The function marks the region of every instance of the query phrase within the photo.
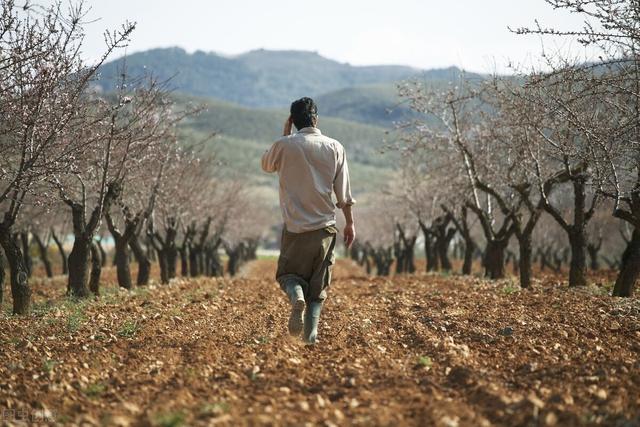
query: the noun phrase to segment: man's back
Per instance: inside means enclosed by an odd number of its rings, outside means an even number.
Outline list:
[[[350,189],[347,164],[343,146],[337,141],[325,136],[316,127],[305,127],[295,134],[281,138],[262,156],[262,167],[266,172],[279,172],[281,209],[287,230],[294,233],[299,233],[316,230],[336,224],[335,207],[341,208],[346,204],[353,204]],[[332,195],[335,191],[338,204],[334,205]]]
[[[356,237],[351,205],[355,202],[351,196],[348,169],[344,148],[338,141],[323,136],[317,126],[317,107],[312,99],[305,97],[293,102],[283,132],[284,137],[275,142],[262,157],[262,168],[267,172],[279,172],[280,202],[285,225],[282,234],[276,274],[276,279],[292,304],[288,325],[289,333],[294,336],[302,334],[306,344],[316,344],[319,318],[331,279],[331,274],[335,258],[334,251],[337,238],[335,211],[332,194],[336,195],[337,207],[341,208],[345,217],[344,242],[347,249]],[[299,131],[291,136],[293,124]]]

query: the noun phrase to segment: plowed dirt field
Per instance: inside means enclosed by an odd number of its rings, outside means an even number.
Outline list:
[[[521,291],[510,281],[491,283],[478,278],[421,274],[410,277],[370,278],[349,261],[339,261],[321,322],[318,345],[309,348],[287,334],[288,305],[272,277],[276,262],[264,259],[247,265],[238,279],[179,279],[167,286],[155,286],[128,292],[104,285],[102,298],[78,304],[64,301],[64,279],[35,282],[34,314],[23,318],[0,314],[0,425],[196,425],[390,425],[480,426],[579,425],[640,425],[640,299],[613,299],[594,288],[573,290],[552,281],[536,282],[534,291]]]

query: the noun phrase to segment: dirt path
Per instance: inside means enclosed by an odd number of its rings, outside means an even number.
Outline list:
[[[27,319],[0,316],[0,406],[5,424],[19,424],[19,419],[47,418],[60,424],[113,425],[434,425],[565,425],[588,424],[616,425],[626,419],[640,424],[640,307],[639,299],[616,300],[586,292],[539,284],[535,292],[518,292],[510,283],[488,284],[478,279],[425,275],[392,279],[368,278],[354,265],[341,260],[322,318],[319,346],[307,347],[286,335],[287,303],[272,279],[274,261],[257,261],[246,267],[239,279],[206,279],[178,281],[172,285],[126,293],[111,287],[100,300],[79,305],[41,306]],[[37,294],[59,297],[61,284],[44,284]]]

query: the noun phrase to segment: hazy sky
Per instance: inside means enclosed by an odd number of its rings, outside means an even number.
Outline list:
[[[190,51],[201,50],[229,54],[236,54],[259,48],[312,50],[330,58],[356,65],[379,64],[400,64],[429,68],[457,65],[471,71],[506,71],[509,60],[519,63],[529,63],[540,54],[541,40],[537,37],[516,35],[509,32],[506,26],[517,27],[533,24],[536,17],[546,26],[575,27],[582,23],[577,16],[553,10],[542,0],[319,0],[315,1],[269,0],[86,0],[91,10],[88,18],[101,19],[89,25],[85,53],[88,58],[96,58],[103,47],[102,30],[116,27],[127,19],[138,24],[127,52],[130,53],[155,47],[180,46]],[[570,49],[579,55],[583,53],[579,46],[565,45],[555,46],[552,41],[551,47]]]

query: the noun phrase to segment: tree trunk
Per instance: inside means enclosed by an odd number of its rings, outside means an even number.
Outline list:
[[[196,247],[196,245],[191,245],[189,248],[189,272],[191,277],[196,277],[200,275],[198,259],[198,251]]]
[[[68,291],[70,295],[79,298],[85,298],[90,296],[90,291],[87,286],[89,275],[89,264],[92,239],[83,234],[75,235],[74,243],[68,258],[69,277],[68,278]]]
[[[438,255],[434,247],[432,238],[431,236],[427,237],[425,236],[425,245],[426,267],[427,272],[437,271],[439,268]]]
[[[620,271],[615,284],[613,292],[613,296],[628,297],[632,296],[635,285],[640,275],[640,231],[636,228],[633,232],[632,237],[627,246],[623,254]]]
[[[24,259],[17,240],[9,227],[4,224],[0,223],[0,244],[3,248],[10,270],[10,276],[11,290],[13,302],[13,313],[20,315],[27,314],[30,307],[31,290],[28,283],[28,274]]]
[[[520,284],[521,288],[528,288],[531,286],[532,270],[532,250],[531,235],[527,234],[517,236],[519,245],[519,257],[518,264],[519,268]]]
[[[406,271],[411,274],[415,273],[416,269],[415,264],[415,249],[414,251],[416,241],[417,239],[415,235],[414,237],[410,238],[405,249],[406,251],[406,255],[405,263]]]
[[[464,240],[464,260],[462,268],[462,275],[471,275],[472,271],[473,260],[474,254],[476,248],[475,243],[470,237],[463,236]]]
[[[433,243],[433,234],[425,224],[420,221],[419,224],[424,236],[424,245],[426,261],[426,271],[429,272],[438,270],[438,258]]]
[[[45,268],[45,271],[48,278],[53,278],[53,272],[52,268],[51,263],[48,256],[48,244],[45,244],[38,234],[34,233],[33,232],[33,236],[39,249],[40,254],[40,258]]]
[[[205,267],[204,250],[201,246],[198,252],[197,251],[197,256],[198,270],[201,276],[205,274]]]
[[[162,284],[169,284],[169,274],[167,262],[166,250],[157,250],[157,256],[159,264],[160,269],[161,281]]]
[[[90,247],[91,259],[91,268],[89,284],[89,289],[95,296],[99,296],[99,289],[101,272],[103,264],[103,260],[102,257],[103,251],[100,250],[100,246],[97,242],[93,242]]]
[[[120,190],[120,183],[110,183],[106,194],[101,204],[94,207],[91,213],[89,221],[85,221],[87,208],[86,203],[80,204],[69,201],[66,202],[71,208],[73,228],[75,240],[68,260],[69,264],[68,289],[68,293],[72,296],[78,298],[86,298],[91,295],[88,287],[89,269],[89,263],[94,236],[100,224],[100,220],[105,212],[109,212],[111,203],[118,197]]]
[[[211,277],[220,277],[224,275],[224,270],[222,262],[220,258],[218,250],[221,243],[221,239],[217,239],[215,243],[209,245],[208,249],[208,253],[210,253],[211,273]]]
[[[106,267],[108,256],[107,258],[107,254],[102,245],[102,236],[100,239],[96,241],[97,249],[98,249],[100,253],[101,267]]]
[[[183,245],[178,251],[179,251],[180,260],[181,268],[181,276],[186,278],[189,274],[188,261],[188,253],[187,247]]]
[[[404,273],[406,271],[405,266],[405,252],[400,242],[396,242],[394,245],[394,252],[396,260],[395,267],[395,273],[398,274]]]
[[[492,240],[488,241],[485,251],[484,258],[485,276],[491,279],[500,279],[505,277],[505,264],[504,253],[508,243],[508,239],[504,240]]]
[[[239,261],[238,254],[238,253],[234,251],[229,256],[227,266],[227,270],[230,276],[234,276],[237,274]]]
[[[116,266],[118,283],[120,287],[128,290],[132,289],[132,284],[130,268],[129,249],[128,243],[124,237],[118,237],[114,236],[115,242],[114,248],[115,252],[115,262]]]
[[[29,233],[23,230],[20,234],[20,238],[22,246],[22,252],[25,264],[27,270],[27,274],[29,278],[32,276],[33,270],[33,260],[31,256],[30,250],[29,237]]]
[[[138,236],[133,236],[129,243],[131,249],[138,265],[138,273],[136,282],[137,286],[144,286],[148,285],[150,279],[151,261],[149,260],[145,251],[142,247],[139,240]]]
[[[391,248],[386,249],[381,248],[372,251],[373,256],[376,264],[376,274],[379,276],[389,276],[390,272],[390,268],[393,261],[392,252]]]
[[[51,234],[54,241],[57,247],[61,257],[62,273],[64,275],[68,274],[68,262],[66,253],[62,242],[58,237],[55,232],[51,228]]]
[[[157,261],[157,254],[153,246],[153,239],[147,235],[145,238],[146,255],[150,262],[152,262],[152,263]]]
[[[444,233],[438,233],[438,236],[436,240],[436,246],[442,270],[447,271],[452,271],[452,265],[449,258],[448,252],[450,243],[454,233],[442,232]]]
[[[586,237],[582,226],[573,226],[569,233],[569,238],[571,249],[571,256],[569,276],[569,287],[586,286]]]
[[[4,293],[5,275],[5,268],[4,257],[2,251],[0,251],[0,306],[3,302]]]
[[[587,244],[587,250],[589,255],[590,261],[590,268],[592,271],[596,271],[600,269],[599,256],[600,246],[598,245],[591,244]]]

